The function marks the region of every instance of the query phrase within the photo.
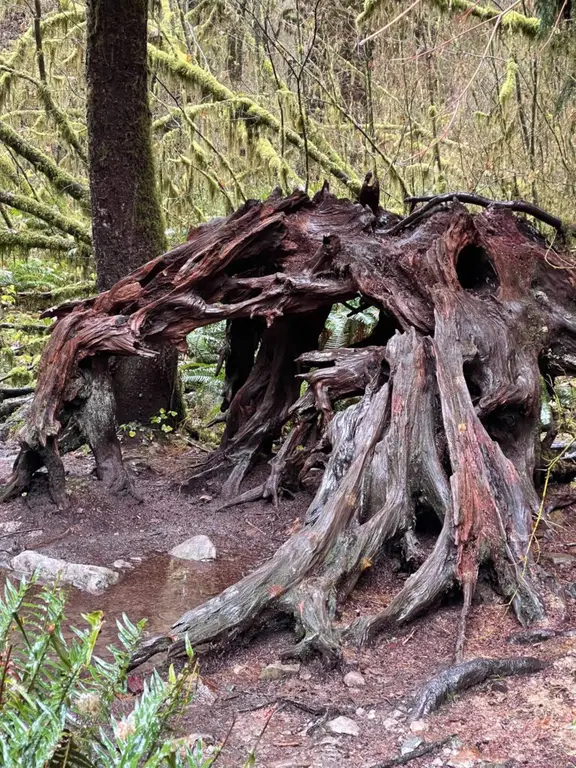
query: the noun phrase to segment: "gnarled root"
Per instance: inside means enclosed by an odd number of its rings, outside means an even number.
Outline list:
[[[453,694],[477,685],[492,677],[501,677],[522,674],[528,674],[540,671],[547,667],[549,663],[533,657],[515,657],[504,659],[476,658],[449,668],[427,682],[416,696],[411,715],[412,719],[417,720],[429,714],[439,708],[448,697]]]

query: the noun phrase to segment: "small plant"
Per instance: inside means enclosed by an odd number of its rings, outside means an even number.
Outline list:
[[[172,410],[166,411],[167,409],[161,408],[158,414],[154,416],[150,419],[150,423],[158,426],[162,432],[167,433],[173,432],[174,427],[170,425],[169,421],[177,417],[177,412]]]
[[[128,663],[141,638],[144,622],[134,625],[125,616],[117,624],[120,647],[108,646],[111,660],[105,660],[94,653],[103,622],[102,612],[83,615],[86,626],[80,629],[65,625],[65,595],[58,587],[38,589],[33,582],[15,586],[7,580],[0,604],[0,764],[5,768],[131,768],[208,768],[216,758],[218,749],[207,757],[201,741],[191,745],[183,738],[169,738],[169,724],[191,699],[198,677],[191,647],[187,648],[188,660],[180,674],[170,667],[167,682],[155,673],[146,681],[131,710],[126,715]]]

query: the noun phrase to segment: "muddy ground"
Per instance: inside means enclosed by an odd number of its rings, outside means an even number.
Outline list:
[[[346,648],[343,669],[328,669],[317,659],[301,665],[299,673],[274,682],[260,680],[261,670],[295,641],[289,629],[264,635],[249,645],[199,658],[206,689],[177,725],[179,735],[200,733],[217,742],[228,736],[226,749],[217,763],[224,768],[242,765],[250,748],[257,744],[257,765],[267,768],[340,768],[345,765],[366,768],[397,755],[412,741],[434,742],[453,735],[447,744],[407,764],[412,768],[486,766],[569,768],[576,764],[576,639],[562,636],[525,648],[508,644],[507,638],[520,629],[508,609],[487,585],[480,585],[469,624],[466,656],[500,657],[527,654],[551,661],[549,667],[538,674],[492,681],[455,697],[437,713],[410,727],[406,713],[412,695],[421,683],[451,663],[460,604],[456,596],[431,614],[378,639],[375,645],[366,649]],[[72,591],[70,613],[73,618],[88,610],[103,609],[108,619],[102,645],[114,639],[114,618],[125,611],[132,620],[147,616],[151,635],[165,630],[186,610],[213,595],[267,559],[303,518],[310,496],[283,500],[278,511],[262,502],[216,513],[218,482],[207,483],[186,494],[179,485],[197,451],[175,441],[144,447],[130,443],[124,452],[145,502],[109,495],[94,477],[92,458],[83,450],[65,458],[71,502],[68,511],[58,513],[48,499],[45,478],[39,477],[31,493],[0,508],[0,548],[14,554],[28,548],[76,562],[111,566],[117,558],[133,562],[135,568],[123,571],[120,582],[99,597]],[[576,508],[553,512],[551,522],[539,526],[539,562],[564,590],[566,608],[550,618],[552,627],[576,627]],[[407,577],[391,559],[373,566],[343,610],[342,621],[383,607]],[[166,553],[175,545],[198,532],[209,535],[219,552],[215,562],[195,564],[170,558]],[[331,734],[326,721],[339,715],[350,717],[358,725],[358,736]],[[8,476],[16,446],[0,445],[0,483]],[[366,684],[352,689],[343,682],[348,671],[360,672]],[[249,481],[255,484],[264,466]]]

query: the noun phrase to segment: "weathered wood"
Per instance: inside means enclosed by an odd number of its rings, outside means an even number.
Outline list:
[[[534,673],[545,669],[549,663],[534,657],[513,657],[501,659],[476,658],[449,668],[427,682],[416,696],[411,715],[413,720],[419,719],[438,709],[449,696],[479,684],[492,677],[500,677]]]
[[[102,360],[109,355],[154,356],[162,344],[185,348],[187,334],[200,326],[227,320],[225,431],[220,448],[194,469],[193,478],[226,468],[223,507],[265,497],[277,504],[283,488],[317,487],[302,526],[269,561],[218,596],[184,615],[166,636],[140,650],[138,662],[161,648],[173,656],[183,652],[185,634],[194,646],[227,641],[241,633],[253,633],[279,615],[289,619],[300,637],[288,656],[319,652],[332,663],[339,661],[343,642],[367,642],[391,625],[408,621],[457,587],[465,598],[455,646],[458,659],[465,648],[467,614],[481,568],[491,574],[494,587],[510,601],[520,622],[528,625],[544,617],[547,594],[530,551],[532,517],[539,507],[534,480],[539,453],[540,377],[576,372],[576,286],[569,253],[551,246],[514,211],[524,211],[556,225],[555,218],[527,204],[497,204],[460,194],[458,198],[485,208],[475,215],[453,198],[436,198],[389,230],[382,223],[393,218],[378,207],[377,188],[367,177],[360,205],[333,197],[326,186],[312,200],[300,192],[247,203],[235,213],[192,230],[187,242],[152,260],[95,298],[64,305],[46,314],[57,318],[44,354],[30,416],[20,435],[22,451],[4,497],[26,489],[40,464],[50,462],[53,495],[61,504],[63,482],[58,461],[65,429],[92,445],[100,477],[116,490],[134,490],[123,464],[113,425],[111,396]],[[346,628],[336,625],[336,612],[364,571],[386,556],[386,544],[396,544],[413,574],[380,614],[361,617]],[[318,350],[318,340],[332,305],[357,299],[380,310],[380,318],[370,337],[350,349]],[[270,463],[270,477],[254,489],[240,487],[246,474],[262,454],[268,454],[290,425]],[[439,530],[435,546],[427,555],[419,540],[419,521]],[[357,401],[341,410],[348,397]]]

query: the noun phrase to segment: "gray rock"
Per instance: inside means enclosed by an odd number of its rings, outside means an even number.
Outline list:
[[[365,680],[362,674],[354,671],[350,671],[344,676],[343,680],[345,685],[350,688],[357,688],[365,686]]]
[[[117,559],[119,560],[114,561],[113,566],[114,568],[119,569],[125,569],[130,570],[134,569],[134,564],[128,561],[121,559]]]
[[[26,550],[10,560],[10,568],[20,575],[29,577],[36,573],[39,580],[43,583],[53,583],[57,581],[63,584],[68,584],[93,594],[100,594],[107,588],[118,581],[118,573],[108,568],[92,565],[71,563],[60,559],[49,557],[33,550]]]
[[[415,750],[423,744],[423,739],[419,737],[413,737],[408,739],[403,742],[400,749],[401,755],[407,755]]]
[[[17,532],[22,526],[22,522],[17,520],[11,520],[0,523],[0,530],[4,534],[8,535]]]
[[[353,736],[355,737],[359,735],[360,731],[358,724],[353,720],[345,716],[340,716],[327,723],[327,726],[330,731],[337,734],[343,734]]]
[[[261,680],[276,680],[297,675],[300,671],[300,664],[284,664],[278,661],[263,668],[262,669],[259,676]]]
[[[548,553],[544,556],[553,564],[562,567],[566,567],[573,566],[576,562],[576,556],[569,553]]]
[[[197,535],[183,542],[176,546],[170,551],[170,555],[177,558],[196,561],[214,560],[216,557],[216,548],[207,535]]]

